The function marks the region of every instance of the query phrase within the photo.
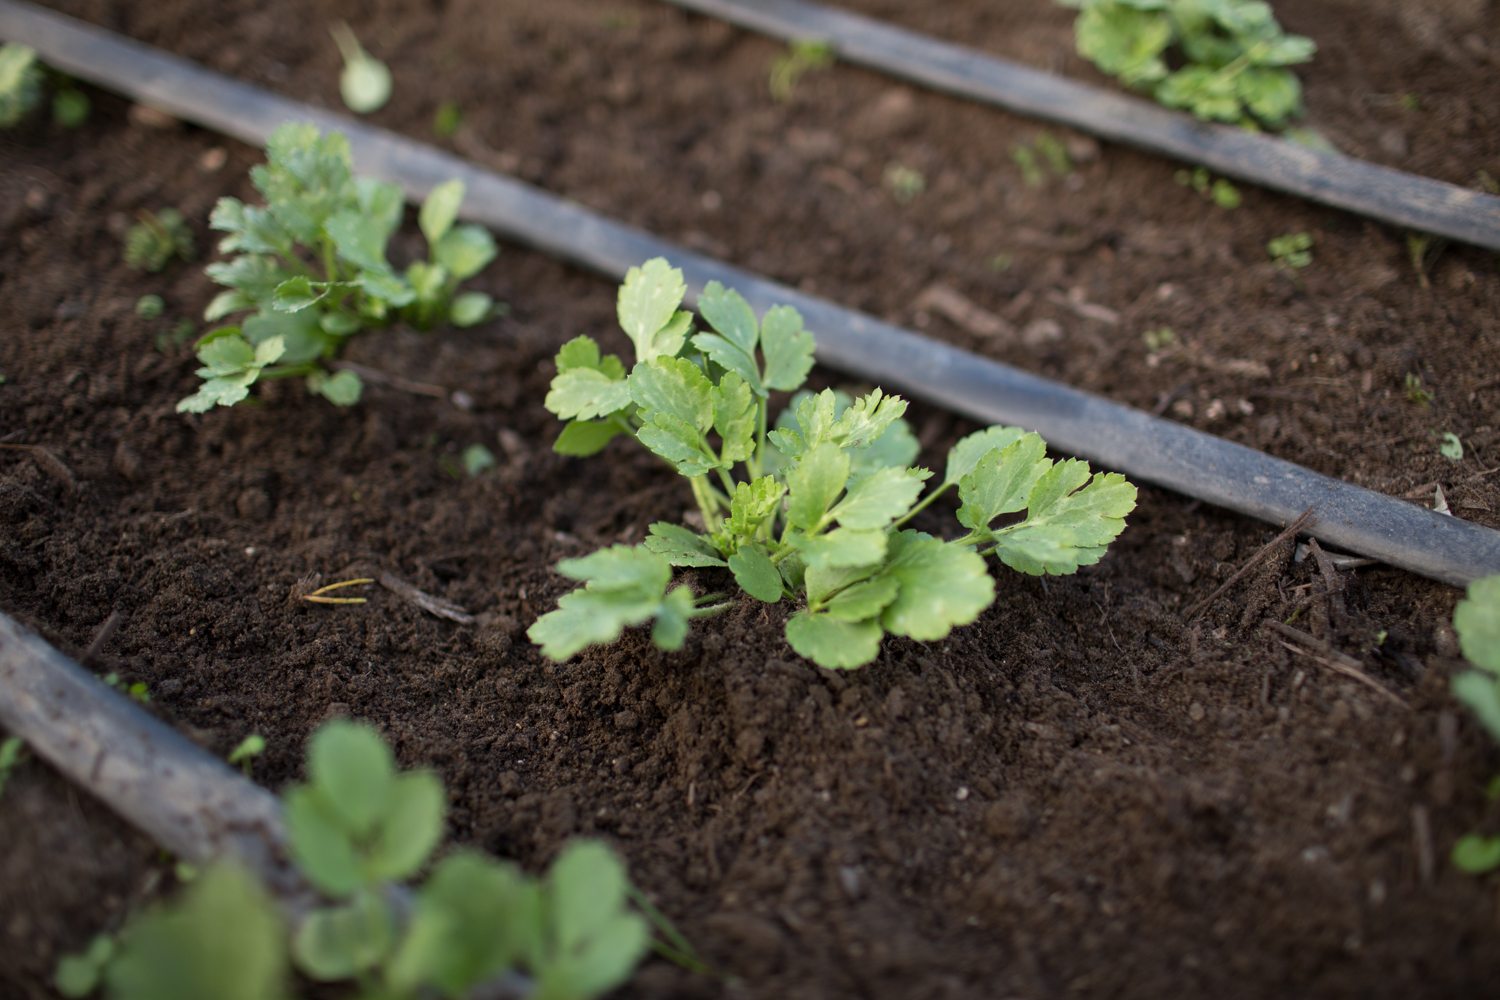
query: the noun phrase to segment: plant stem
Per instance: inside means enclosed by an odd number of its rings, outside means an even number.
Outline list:
[[[711,532],[718,530],[722,523],[718,508],[718,502],[714,495],[713,488],[704,475],[689,477],[694,496],[704,520],[705,529]]]
[[[937,489],[931,492],[916,505],[905,515],[892,524],[893,529],[901,527],[929,506],[950,487],[952,483],[945,483]]]

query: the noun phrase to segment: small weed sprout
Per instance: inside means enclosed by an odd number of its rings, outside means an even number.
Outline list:
[[[462,124],[462,113],[457,103],[450,100],[440,105],[434,114],[432,126],[434,134],[441,138],[450,138],[457,133]]]
[[[1149,352],[1155,354],[1174,346],[1177,342],[1177,336],[1171,327],[1163,326],[1145,331],[1142,335],[1143,342]]]
[[[1029,142],[1018,142],[1011,147],[1010,154],[1013,161],[1021,171],[1024,184],[1034,188],[1044,186],[1050,177],[1065,178],[1073,172],[1074,164],[1064,145],[1050,132],[1044,131],[1039,133]]]
[[[1074,25],[1078,53],[1128,86],[1149,93],[1164,106],[1186,109],[1201,119],[1241,124],[1247,127],[1278,129],[1302,113],[1302,86],[1289,66],[1309,62],[1317,48],[1308,37],[1284,34],[1268,3],[1250,0],[1058,0],[1081,11]]]
[[[1433,393],[1425,387],[1421,376],[1412,372],[1407,372],[1404,377],[1403,384],[1405,396],[1408,401],[1424,408],[1429,407],[1434,398]]]
[[[1454,695],[1469,708],[1494,739],[1500,742],[1500,574],[1481,579],[1469,585],[1464,599],[1457,605],[1453,620],[1463,655],[1475,669],[1460,673],[1451,681]],[[1455,867],[1472,874],[1481,874],[1500,869],[1500,836],[1486,836],[1476,833],[1462,837],[1454,847],[1451,858]],[[1488,795],[1491,801],[1500,801],[1500,776],[1489,785]]]
[[[231,750],[226,759],[229,764],[239,766],[244,774],[249,777],[254,758],[259,756],[268,748],[265,738],[258,734],[252,733],[244,738]]]
[[[1226,179],[1213,177],[1205,168],[1197,168],[1191,171],[1179,170],[1174,176],[1175,181],[1180,185],[1192,188],[1202,196],[1210,200],[1219,207],[1228,210],[1234,210],[1242,204],[1243,198],[1238,188]]]
[[[1464,448],[1460,437],[1452,432],[1445,432],[1441,434],[1438,451],[1443,457],[1453,461],[1461,461],[1464,456]]]
[[[154,293],[141,296],[136,302],[134,311],[137,316],[146,319],[155,319],[161,317],[165,310],[165,300],[159,295]]]
[[[1308,232],[1297,232],[1276,237],[1267,242],[1267,253],[1277,267],[1287,270],[1298,270],[1307,268],[1313,261],[1312,249],[1314,245],[1313,237]]]
[[[369,55],[346,23],[340,22],[329,29],[345,62],[340,77],[340,90],[342,98],[347,107],[358,114],[369,114],[383,107],[389,100],[392,90],[392,75],[385,64]]]
[[[826,69],[834,64],[834,54],[832,48],[827,42],[811,39],[791,41],[786,51],[772,61],[769,76],[769,88],[773,99],[782,102],[789,101],[793,97],[797,83],[809,72]]]
[[[681,649],[691,620],[719,613],[730,605],[723,593],[696,594],[686,583],[671,587],[674,567],[721,570],[750,598],[773,605],[789,598],[801,606],[786,623],[785,638],[797,653],[826,668],[854,668],[874,660],[887,633],[932,642],[977,619],[996,596],[986,556],[1029,575],[1068,574],[1100,560],[1135,505],[1136,489],[1119,474],[1093,474],[1082,460],[1052,461],[1040,436],[1011,427],[990,427],[956,443],[936,488],[919,500],[932,471],[913,465],[919,445],[903,418],[906,401],[877,389],[855,400],[831,390],[798,393],[812,366],[814,341],[795,309],[777,305],[758,318],[743,297],[713,281],[698,299],[704,332],[695,332],[682,273],[658,258],[630,270],[618,294],[617,318],[636,349],[632,369],[584,335],[563,346],[545,406],[567,423],[553,448],[564,455],[592,456],[617,436],[631,436],[688,480],[704,531],[658,521],[638,546],[617,545],[558,564],[560,574],[582,583],[527,632],[548,658],[564,660],[590,645],[615,641],[627,627],[652,624],[652,639],[660,649]],[[904,526],[948,490],[957,490],[962,536],[950,542]],[[797,392],[773,426],[768,418],[772,392]]]
[[[897,202],[908,205],[926,190],[926,179],[922,173],[915,169],[901,164],[891,164],[886,169],[883,176],[885,185]]]
[[[11,736],[0,741],[0,794],[2,794],[12,772],[25,759],[25,745],[19,737]]]
[[[137,223],[131,226],[126,235],[123,254],[125,263],[130,267],[150,273],[159,273],[175,258],[190,262],[194,257],[196,250],[192,232],[179,210],[169,207],[154,213],[144,210],[139,213]]]
[[[8,128],[16,125],[39,104],[42,94],[42,72],[34,50],[28,47],[13,43],[0,44],[0,128]]]

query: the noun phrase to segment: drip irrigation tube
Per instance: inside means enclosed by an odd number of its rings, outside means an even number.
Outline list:
[[[721,263],[537,189],[404,137],[262,91],[108,32],[13,0],[0,0],[0,36],[35,47],[43,59],[61,70],[257,146],[279,125],[287,120],[304,120],[347,134],[359,170],[400,184],[411,198],[420,198],[436,184],[456,176],[468,185],[463,214],[507,237],[613,278],[648,258],[663,255],[682,268],[694,293],[712,279],[740,290],[759,312],[782,302],[797,307],[818,339],[818,357],[827,365],[938,405],[981,422],[1019,425],[1037,431],[1060,451],[1080,455],[1144,481],[1282,526],[1312,509],[1308,533],[1327,544],[1459,586],[1500,570],[1500,533],[1320,474],[1283,460],[963,351]]]
[[[1314,150],[1292,142],[1230,126],[1203,122],[1144,100],[1107,91],[967,48],[922,36],[865,17],[799,0],[666,0],[672,4],[788,41],[806,39],[826,42],[842,59],[944,92],[1074,128],[1111,140],[1199,165],[1258,186],[1278,190],[1385,222],[1500,251],[1500,198],[1336,153]]]

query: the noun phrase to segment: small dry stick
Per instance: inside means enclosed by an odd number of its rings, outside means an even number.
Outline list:
[[[1262,623],[1268,628],[1294,641],[1297,645],[1278,640],[1279,644],[1294,654],[1303,656],[1340,674],[1367,686],[1395,704],[1405,709],[1411,708],[1406,701],[1370,677],[1363,669],[1359,661],[1311,635],[1273,619]]]
[[[387,572],[382,572],[379,578],[380,585],[412,603],[430,614],[462,624],[473,624],[475,620],[473,616],[457,605],[424,592],[407,582]]]
[[[302,600],[312,603],[335,605],[351,605],[367,603],[367,598],[361,597],[337,597],[325,596],[334,591],[353,586],[370,584],[376,581],[372,578],[357,578],[329,584],[301,597]]]
[[[1313,508],[1309,507],[1279,534],[1248,559],[1243,566],[1206,598],[1198,602],[1188,609],[1185,615],[1186,620],[1192,621],[1205,611],[1280,545],[1297,534],[1313,520]]]
[[[13,443],[0,443],[0,449],[20,451],[29,454],[42,469],[65,486],[70,493],[77,488],[76,479],[67,465],[51,451],[43,446]]]

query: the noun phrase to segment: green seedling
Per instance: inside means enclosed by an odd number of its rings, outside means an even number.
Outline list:
[[[227,758],[227,762],[232,765],[239,765],[243,773],[248,777],[250,773],[253,759],[263,753],[267,747],[266,740],[261,735],[252,733],[244,738],[232,749]]]
[[[54,974],[53,985],[60,995],[71,1000],[86,997],[95,992],[104,980],[105,973],[116,952],[117,944],[114,938],[107,934],[99,934],[94,937],[82,952],[61,957]]]
[[[24,742],[18,737],[8,737],[0,741],[0,794],[2,794],[11,774],[18,765],[25,759],[26,753]]]
[[[464,471],[471,478],[495,467],[497,463],[494,455],[488,448],[478,443],[467,446],[462,452],[461,459]]]
[[[576,457],[600,452],[615,436],[631,436],[689,480],[704,531],[658,521],[640,546],[617,545],[558,565],[558,572],[583,584],[527,632],[551,659],[564,660],[590,645],[615,641],[627,627],[652,623],[652,640],[664,650],[682,647],[691,621],[730,606],[720,594],[696,595],[687,583],[671,587],[674,567],[719,569],[750,597],[770,604],[790,598],[800,606],[785,627],[793,650],[825,667],[854,668],[875,659],[885,633],[931,642],[976,619],[995,597],[986,555],[1028,575],[1065,574],[1100,560],[1134,505],[1137,490],[1117,474],[1092,474],[1084,461],[1052,462],[1039,435],[997,426],[966,437],[952,449],[938,485],[919,500],[931,472],[912,465],[919,445],[903,418],[906,401],[877,389],[856,400],[829,390],[795,395],[772,429],[768,420],[770,395],[800,390],[812,366],[813,340],[795,309],[779,305],[758,318],[741,295],[712,281],[698,300],[705,331],[694,333],[694,316],[680,308],[687,290],[681,273],[659,258],[630,270],[618,296],[618,319],[636,349],[631,370],[585,335],[563,345],[545,406],[567,423],[554,448]],[[949,542],[904,526],[949,489],[958,493],[961,537]]]
[[[440,105],[434,115],[432,126],[434,133],[441,138],[450,138],[457,133],[462,124],[462,111],[455,102],[447,101]]]
[[[775,100],[784,102],[790,100],[800,79],[809,72],[828,68],[833,65],[834,55],[831,45],[822,41],[805,39],[791,42],[786,51],[772,61],[769,77],[769,90]]]
[[[885,186],[899,203],[906,204],[917,198],[926,188],[926,180],[923,174],[917,170],[900,164],[890,164],[883,174]]]
[[[1430,274],[1431,269],[1446,248],[1448,242],[1429,234],[1413,232],[1407,234],[1406,243],[1408,258],[1422,288],[1431,288]]]
[[[1312,249],[1314,244],[1313,236],[1306,232],[1298,232],[1275,237],[1266,244],[1268,254],[1277,267],[1288,270],[1299,270],[1310,266],[1313,261]]]
[[[91,108],[91,104],[86,94],[76,87],[64,86],[57,90],[52,99],[52,115],[54,122],[65,128],[73,129],[80,127],[87,121]]]
[[[124,248],[124,261],[128,266],[151,273],[159,273],[176,257],[188,262],[194,258],[196,250],[192,233],[179,211],[174,208],[165,208],[158,212],[143,211],[138,214],[138,222],[127,231]]]
[[[1222,178],[1214,178],[1205,168],[1197,168],[1191,171],[1179,170],[1173,177],[1179,185],[1191,187],[1202,196],[1214,202],[1217,206],[1226,210],[1234,210],[1242,204],[1243,199],[1239,189],[1230,182]]]
[[[101,678],[102,682],[113,689],[125,694],[133,700],[141,704],[147,704],[151,702],[151,697],[148,686],[145,682],[139,681],[127,683],[115,672],[109,672]]]
[[[1177,343],[1177,337],[1174,330],[1170,327],[1163,326],[1145,331],[1142,335],[1142,340],[1149,352],[1156,353],[1173,346]]]
[[[0,128],[14,127],[32,110],[39,104],[42,94],[42,72],[34,51],[28,47],[13,43],[0,44]]]
[[[1409,372],[1404,375],[1403,383],[1406,399],[1410,402],[1423,408],[1430,406],[1434,398],[1433,393],[1425,387],[1421,376],[1415,373]]]
[[[431,771],[398,771],[392,751],[371,727],[339,720],[320,728],[309,743],[306,783],[288,789],[282,800],[292,858],[307,881],[327,898],[290,927],[260,884],[235,867],[216,863],[193,877],[178,900],[131,919],[114,944],[95,944],[60,964],[55,979],[67,996],[85,996],[101,981],[114,1000],[286,1000],[291,969],[316,982],[356,981],[363,1000],[416,1000],[427,997],[459,998],[507,973],[524,972],[542,1000],[590,1000],[623,984],[649,947],[650,925],[628,906],[633,893],[623,865],[606,846],[586,841],[567,845],[541,880],[475,852],[457,851],[440,860],[413,896],[413,906],[403,927],[384,887],[411,877],[426,866],[441,837],[447,794]]]
[[[1464,456],[1464,448],[1461,440],[1457,434],[1450,432],[1444,432],[1441,436],[1438,450],[1442,456],[1453,461],[1461,461]]]
[[[1049,132],[1043,131],[1029,142],[1016,143],[1011,148],[1011,157],[1021,171],[1024,183],[1029,187],[1041,187],[1048,182],[1049,177],[1065,178],[1073,172],[1074,166],[1065,146]]]
[[[1494,739],[1500,742],[1500,574],[1480,579],[1469,585],[1465,598],[1458,603],[1453,620],[1463,655],[1475,669],[1460,673],[1451,681],[1454,695],[1469,708]],[[1500,869],[1500,838],[1471,833],[1457,842],[1452,853],[1452,862],[1459,869],[1472,874],[1481,874]],[[1500,801],[1500,777],[1491,782],[1488,792],[1491,801]]]
[[[145,319],[155,319],[161,317],[165,310],[165,303],[163,298],[156,294],[147,294],[138,299],[134,310],[136,315]]]
[[[1241,124],[1249,127],[1279,129],[1303,112],[1301,83],[1288,66],[1309,62],[1317,48],[1309,38],[1284,33],[1268,4],[1259,0],[1058,0],[1065,5],[1081,10],[1074,26],[1078,53],[1128,86],[1148,93],[1165,106],[1186,109],[1201,119]]]
[[[256,382],[292,377],[304,378],[309,391],[343,407],[359,401],[362,382],[352,371],[332,372],[327,365],[352,334],[400,320],[424,330],[441,321],[469,327],[491,316],[495,305],[488,295],[475,292],[457,294],[458,284],[480,272],[497,254],[493,238],[482,227],[455,224],[465,187],[457,179],[435,186],[420,209],[419,221],[430,255],[398,272],[387,259],[386,246],[402,219],[403,197],[398,185],[352,176],[347,139],[338,133],[321,136],[313,125],[289,124],[278,128],[267,145],[268,163],[251,170],[252,181],[267,201],[265,206],[248,205],[234,198],[220,198],[211,218],[212,228],[226,233],[218,248],[232,258],[208,265],[208,276],[227,288],[208,305],[204,319],[213,322],[246,310],[253,312],[238,323],[210,331],[197,344],[204,387],[177,405],[180,412],[200,412],[245,400]]]
[[[358,114],[369,114],[384,106],[389,100],[392,90],[392,75],[385,64],[369,55],[346,23],[340,22],[329,29],[345,62],[340,77],[340,92],[346,107]]]

